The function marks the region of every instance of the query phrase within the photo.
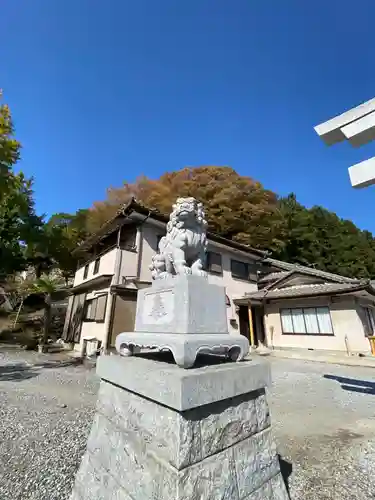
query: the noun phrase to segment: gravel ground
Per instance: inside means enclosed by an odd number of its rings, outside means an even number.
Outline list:
[[[375,371],[371,368],[351,367],[272,358],[271,362],[273,377],[273,385],[270,396],[272,422],[282,461],[284,477],[290,475],[288,480],[292,500],[364,500],[375,498],[375,477],[371,473],[375,458]]]
[[[86,441],[94,413],[98,383],[94,371],[81,366],[70,365],[61,367],[61,355],[41,355],[30,352],[7,352],[1,351],[0,359],[0,500],[64,500],[69,498],[75,474],[86,445]]]
[[[270,393],[271,414],[283,471],[289,485],[292,500],[364,500],[375,498],[375,479],[371,479],[371,468],[375,458],[375,370],[366,368],[348,367],[271,358],[274,384]],[[98,382],[94,371],[81,366],[61,363],[61,356],[7,350],[0,353],[0,500],[68,500],[75,473],[84,450],[94,411]]]

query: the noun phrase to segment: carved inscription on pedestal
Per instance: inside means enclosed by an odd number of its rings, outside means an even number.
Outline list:
[[[142,319],[143,324],[168,324],[173,320],[174,314],[174,295],[173,290],[164,290],[147,293],[144,297],[144,301]]]

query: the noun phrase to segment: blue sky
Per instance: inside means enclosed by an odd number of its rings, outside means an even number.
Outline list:
[[[18,137],[23,145],[21,168],[35,179],[37,209],[41,212],[75,211],[105,197],[105,188],[133,180],[140,174],[157,177],[164,172],[192,165],[230,165],[241,174],[249,175],[281,195],[294,191],[300,201],[308,206],[319,204],[375,233],[374,188],[355,190],[351,188],[347,171],[349,166],[375,154],[375,144],[353,150],[346,143],[327,148],[314,132],[313,126],[375,96],[374,31],[375,4],[374,0],[313,0],[158,0],[63,0],[2,0],[1,87],[13,113]]]

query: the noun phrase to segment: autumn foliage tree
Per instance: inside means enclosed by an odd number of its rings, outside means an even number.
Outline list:
[[[238,241],[250,246],[270,251],[275,258],[317,268],[344,275],[365,278],[375,278],[375,240],[371,233],[359,229],[350,221],[340,219],[336,214],[318,206],[308,209],[298,202],[294,193],[281,198],[271,191],[267,190],[258,182],[247,176],[241,176],[230,167],[204,166],[165,173],[158,179],[153,180],[144,176],[140,177],[133,183],[125,183],[121,188],[108,188],[106,200],[95,203],[87,213],[85,230],[89,233],[95,232],[109,219],[115,215],[116,211],[133,197],[146,206],[167,215],[177,196],[193,196],[202,201],[205,207],[210,230],[224,237]]]
[[[120,188],[108,190],[106,201],[95,203],[88,215],[88,227],[91,231],[95,231],[107,220],[114,215],[120,206],[126,203],[133,197],[146,206],[157,210],[164,214],[169,214],[172,205],[175,201],[177,196],[194,196],[204,204],[210,230],[224,237],[238,241],[259,248],[277,249],[282,243],[279,239],[280,231],[283,224],[278,204],[278,198],[276,194],[266,189],[258,182],[249,177],[241,176],[230,167],[205,166],[196,168],[187,168],[174,172],[166,173],[156,180],[152,180],[144,176],[139,178],[132,184],[126,183]],[[270,226],[269,220],[274,221]]]

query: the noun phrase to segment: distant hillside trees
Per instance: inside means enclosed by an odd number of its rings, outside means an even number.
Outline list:
[[[209,166],[191,167],[163,174],[160,178],[153,180],[141,175],[134,183],[124,183],[121,187],[108,189],[106,200],[95,202],[91,208],[82,208],[74,214],[56,213],[47,221],[35,213],[31,179],[27,179],[22,172],[17,174],[12,170],[20,156],[21,146],[14,136],[14,129],[9,108],[3,103],[0,107],[0,280],[32,264],[37,277],[56,267],[60,269],[66,281],[73,275],[77,263],[71,252],[88,236],[93,234],[125,204],[134,196],[139,202],[166,215],[170,213],[171,207],[177,196],[193,196],[202,201],[205,207],[210,230],[224,237],[261,249],[270,251],[273,257],[344,275],[365,278],[375,278],[375,239],[370,232],[361,230],[350,221],[341,219],[335,214],[318,205],[308,209],[298,202],[294,193],[282,198],[250,177],[240,175],[228,166]]]

